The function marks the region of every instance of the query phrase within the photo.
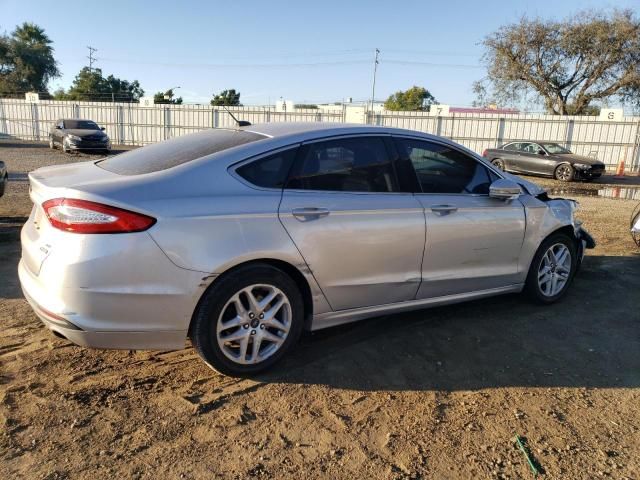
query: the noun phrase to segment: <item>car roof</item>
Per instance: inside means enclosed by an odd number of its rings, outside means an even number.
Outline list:
[[[244,130],[259,134],[275,139],[284,138],[306,140],[316,138],[355,134],[391,134],[413,136],[417,136],[442,142],[452,143],[448,139],[418,131],[398,128],[359,124],[330,122],[274,122],[258,124],[238,128]]]

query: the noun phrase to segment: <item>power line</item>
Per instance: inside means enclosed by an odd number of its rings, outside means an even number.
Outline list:
[[[94,53],[98,51],[98,50],[90,46],[86,46],[89,50],[89,54],[87,57],[89,60],[89,70],[90,74],[92,72],[93,64],[98,59],[93,56]]]

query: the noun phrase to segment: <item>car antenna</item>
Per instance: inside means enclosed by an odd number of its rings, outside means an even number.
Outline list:
[[[250,126],[252,124],[248,121],[240,120],[238,120],[226,106],[222,105],[222,106],[233,119],[237,124],[240,127],[246,126]]]

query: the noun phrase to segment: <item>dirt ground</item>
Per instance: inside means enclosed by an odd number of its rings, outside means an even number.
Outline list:
[[[0,142],[0,158],[7,162],[13,180],[0,205],[0,478],[58,479],[135,478],[376,478],[432,478],[437,479],[534,478],[525,458],[512,441],[516,434],[524,438],[545,479],[640,478],[640,255],[628,233],[629,217],[637,202],[580,196],[580,215],[600,245],[590,252],[566,299],[550,307],[537,307],[516,295],[374,319],[306,336],[296,350],[272,372],[251,380],[227,378],[207,368],[190,347],[176,352],[99,351],[80,348],[51,335],[30,310],[20,291],[16,270],[20,254],[18,230],[30,210],[26,172],[39,166],[97,157],[50,152],[41,144]],[[597,184],[634,184],[637,180],[606,178]],[[555,186],[555,181],[543,180],[544,186]]]

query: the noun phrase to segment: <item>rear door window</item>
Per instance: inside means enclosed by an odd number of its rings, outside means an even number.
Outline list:
[[[194,134],[176,138],[163,142],[136,149],[96,162],[97,166],[114,173],[124,175],[132,175],[145,174],[164,170],[219,152],[235,147],[267,138],[266,136],[256,133],[239,130],[213,129]]]
[[[293,189],[324,191],[357,192],[393,192],[398,190],[391,161],[382,138],[364,136],[316,142],[303,146],[286,188]]]

